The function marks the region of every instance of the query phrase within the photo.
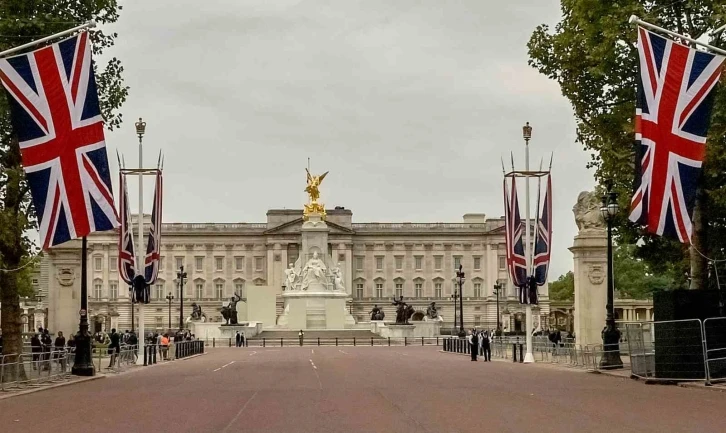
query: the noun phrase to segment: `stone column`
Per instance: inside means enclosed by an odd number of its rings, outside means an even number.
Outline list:
[[[601,332],[605,325],[607,295],[606,291],[607,261],[607,231],[597,228],[582,230],[574,239],[574,243],[570,250],[574,256],[574,271],[575,299],[574,330],[577,344],[584,345],[602,344]]]

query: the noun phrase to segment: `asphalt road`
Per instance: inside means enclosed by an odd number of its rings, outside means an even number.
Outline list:
[[[671,386],[651,385],[605,376],[522,364],[470,362],[465,356],[439,353],[435,347],[347,347],[295,348],[217,348],[200,357],[136,370],[103,379],[0,400],[0,431],[4,433],[179,432],[280,432],[303,433],[351,432],[420,433],[491,432],[666,433],[689,432],[726,432],[726,394]]]

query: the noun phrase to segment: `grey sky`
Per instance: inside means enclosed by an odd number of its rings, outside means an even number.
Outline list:
[[[525,159],[520,127],[528,120],[533,125],[532,166],[554,151],[554,247],[551,280],[573,267],[568,248],[576,231],[571,209],[579,192],[593,187],[592,173],[584,168],[589,156],[574,141],[574,121],[570,107],[557,86],[527,65],[526,42],[537,23],[559,21],[558,0],[461,1],[411,0],[244,0],[158,0],[125,2],[120,21],[111,28],[119,33],[117,44],[108,54],[122,59],[131,95],[122,110],[126,125],[106,136],[115,173],[115,149],[123,153],[129,166],[137,165],[137,146],[132,122],[141,115],[148,122],[144,158],[153,165],[160,147],[165,153],[164,221],[217,222],[263,222],[269,208],[301,208],[304,201],[304,169],[310,156],[314,173],[331,170],[322,187],[322,200],[329,209],[337,205],[352,209],[356,222],[460,222],[463,213],[482,212],[495,218],[503,214],[500,156],[507,161],[512,150],[521,169]],[[130,203],[136,203],[136,187],[130,183]],[[151,183],[146,190],[146,211],[150,209]]]

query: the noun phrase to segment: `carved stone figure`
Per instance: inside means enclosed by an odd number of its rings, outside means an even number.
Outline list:
[[[314,283],[318,283],[326,287],[327,287],[326,271],[327,269],[323,261],[318,257],[318,253],[314,252],[313,256],[305,265],[301,273],[302,275],[302,282],[301,289],[306,290]]]
[[[370,313],[370,319],[373,320],[383,320],[385,316],[385,314],[382,309],[381,309],[376,305],[374,305],[374,306]]]
[[[343,282],[343,278],[341,269],[340,268],[340,264],[335,268],[334,268],[332,272],[333,274],[333,282],[334,290],[339,291],[344,291],[345,289]]]
[[[601,204],[601,200],[595,192],[582,191],[578,196],[577,203],[573,208],[573,212],[575,217],[575,221],[579,230],[582,231],[601,230],[605,228],[605,223],[602,218],[600,210]]]
[[[595,285],[598,285],[603,283],[605,279],[605,272],[602,265],[596,264],[589,266],[588,273],[588,278],[591,283]]]
[[[294,290],[294,285],[295,281],[298,276],[294,268],[294,264],[290,263],[289,268],[285,270],[286,279],[285,280],[285,290],[288,291]]]
[[[426,316],[428,319],[433,320],[438,318],[437,307],[436,309],[435,302],[431,302],[431,303],[427,309]]]

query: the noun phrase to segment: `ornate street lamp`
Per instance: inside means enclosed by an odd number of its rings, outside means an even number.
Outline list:
[[[459,293],[455,287],[454,292],[450,297],[450,298],[453,302],[454,318],[454,325],[451,331],[453,336],[453,333],[456,328],[457,320],[457,314],[458,310],[457,306],[457,302],[460,297]]]
[[[612,189],[612,182],[608,182],[606,194],[602,198],[601,214],[607,223],[607,287],[606,326],[602,333],[603,345],[603,355],[600,362],[600,369],[615,369],[622,368],[623,364],[620,357],[619,348],[620,333],[615,322],[614,311],[614,284],[613,261],[612,238],[612,228],[613,222],[619,210],[619,206],[617,202],[617,194]]]
[[[183,309],[184,291],[183,293],[184,287],[184,281],[187,277],[187,273],[184,270],[184,266],[182,265],[177,273],[177,279],[179,284],[180,292],[180,318],[179,327],[182,332],[184,328],[184,314]]]
[[[171,292],[166,296],[166,298],[168,301],[168,317],[169,329],[170,331],[172,326],[171,323],[171,304],[174,298],[174,297]]]
[[[499,299],[500,293],[504,288],[504,284],[501,280],[497,280],[493,288],[493,292],[496,296],[496,331],[498,335],[501,331],[501,319],[499,305]]]
[[[465,279],[465,274],[463,271],[463,265],[460,265],[458,270],[456,272],[457,283],[459,288],[459,322],[460,324],[458,336],[461,338],[465,337],[466,335],[463,324],[463,286]]]

